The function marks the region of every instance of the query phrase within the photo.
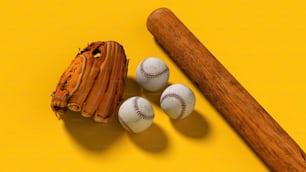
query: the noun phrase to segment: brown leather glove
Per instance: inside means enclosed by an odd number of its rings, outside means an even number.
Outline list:
[[[92,43],[87,47],[78,53],[61,77],[55,91],[53,92],[52,97],[51,108],[59,118],[65,113],[67,109],[74,111],[81,111],[81,114],[85,117],[90,117],[94,116],[95,121],[100,122],[106,122],[109,117],[115,112],[123,94],[124,86],[127,74],[128,62],[123,48],[119,43],[111,41],[106,42],[96,42]]]

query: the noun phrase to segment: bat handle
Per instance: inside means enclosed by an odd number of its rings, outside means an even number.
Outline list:
[[[197,86],[215,108],[258,156],[272,171],[306,171],[306,158],[305,154],[299,146],[246,90],[241,85],[209,51],[188,29],[168,8],[160,8],[151,13],[147,21],[147,27],[157,41],[173,60]]]

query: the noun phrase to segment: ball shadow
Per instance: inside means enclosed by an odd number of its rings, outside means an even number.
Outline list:
[[[69,111],[67,111],[62,118],[63,119],[65,128],[67,131],[75,140],[78,143],[86,149],[93,152],[99,152],[109,148],[116,139],[123,134],[123,129],[117,119],[117,115],[112,116],[107,123],[100,123],[96,122],[91,118],[84,118],[80,113]]]
[[[146,90],[142,89],[141,92],[142,90],[142,97],[146,98],[148,100],[152,103],[159,106],[160,102],[160,97],[162,93],[163,89],[162,91],[154,92],[150,92]]]
[[[135,79],[131,77],[127,77],[124,89],[123,100],[125,100],[131,97],[136,96],[141,96],[141,88],[137,83]]]
[[[136,82],[135,78],[129,77],[128,77],[126,81],[126,83],[123,96],[123,100],[125,100],[131,97],[136,96],[140,96],[148,100],[152,103],[159,106],[160,102],[160,97],[165,88],[166,88],[172,84],[170,83],[168,83],[164,88],[159,91],[154,92],[148,91],[144,89]]]
[[[157,125],[154,122],[149,128],[144,131],[140,133],[134,134],[136,133],[128,133],[128,136],[132,142],[140,148],[146,151],[156,153],[166,150],[168,143],[168,139],[166,135],[162,129]],[[129,77],[127,77],[126,84],[123,97],[123,101],[131,97],[136,96],[140,96],[147,99],[151,102],[158,104],[159,104],[159,98],[161,94],[161,92],[149,92],[140,87],[136,81],[135,78]]]
[[[144,150],[150,152],[157,153],[165,151],[168,145],[168,139],[166,135],[162,129],[157,125],[154,122],[148,129],[142,132],[137,134],[133,133],[129,133],[128,135],[131,140],[139,147]]]
[[[211,129],[207,120],[197,111],[193,111],[190,115],[183,119],[170,119],[172,124],[177,131],[178,131],[185,136],[196,139],[200,139],[208,136],[210,132]]]
[[[162,87],[164,88],[160,90],[155,92],[151,92],[143,89],[141,89],[142,96],[147,99],[151,102],[158,106],[160,106],[160,99],[161,95],[166,88],[171,85],[173,84],[168,82],[166,86]]]

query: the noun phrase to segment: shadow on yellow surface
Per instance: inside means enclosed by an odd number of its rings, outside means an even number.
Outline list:
[[[101,123],[95,122],[92,118],[88,119],[83,117],[80,113],[69,111],[67,111],[65,115],[64,114],[62,118],[64,122],[65,128],[70,135],[81,145],[88,150],[95,152],[99,152],[104,150],[110,147],[114,141],[120,137],[124,133],[124,129],[120,125],[117,119],[117,115],[113,115],[109,120],[108,123]]]
[[[155,123],[153,123],[148,129],[142,132],[137,134],[131,133],[129,133],[129,137],[137,146],[146,151],[151,152],[160,152],[165,151],[168,145],[168,139],[164,131]]]
[[[141,88],[137,83],[135,79],[128,76],[126,80],[126,81],[123,97],[123,101],[131,97],[136,96],[141,96]]]
[[[208,136],[210,129],[208,121],[204,117],[200,112],[195,110],[187,117],[183,119],[175,120],[169,118],[174,128],[183,135],[191,138],[198,139]],[[124,97],[124,99],[134,96],[141,96],[145,98],[157,106],[159,106],[160,100],[161,95],[163,90],[156,92],[150,92],[143,89],[139,86],[134,78],[128,77],[127,79]],[[161,130],[156,124],[152,124],[154,125],[148,129],[145,133],[138,135],[130,135],[133,141],[140,144],[140,146],[146,149],[151,149],[149,143],[153,141],[158,138],[163,140],[164,135]],[[157,143],[158,146],[164,143]],[[170,82],[165,88],[171,84]],[[152,137],[149,136],[153,133]],[[153,151],[155,151],[154,149],[153,147]]]
[[[165,88],[168,88],[166,87],[172,84],[170,84],[170,83],[164,87],[164,89],[160,90],[161,91],[153,92],[147,91],[143,89],[141,89],[142,96],[147,99],[152,103],[156,105],[156,106],[160,106],[160,99],[161,95]]]
[[[198,111],[194,111],[194,112],[185,118],[179,120],[171,119],[171,122],[174,128],[182,134],[190,138],[198,139],[209,136],[210,131],[210,127],[208,122]]]
[[[108,123],[97,123],[91,118],[85,118],[78,112],[67,111],[62,118],[63,119],[65,128],[75,141],[88,150],[94,152],[100,152],[107,149],[121,136],[126,132],[121,126],[116,115],[111,116]],[[132,133],[127,134],[130,140],[138,147],[147,152],[156,153],[165,151],[168,146],[168,138],[166,132],[154,122],[148,129],[141,133],[136,134]],[[195,111],[184,119],[178,120],[173,120],[169,118],[170,122],[179,133],[193,139],[200,139],[208,136],[210,129],[209,125],[207,121],[200,112]],[[123,98],[123,101],[132,96],[142,96],[158,106],[159,104],[159,98],[162,92],[148,92],[140,88],[136,82],[135,79],[128,77]]]

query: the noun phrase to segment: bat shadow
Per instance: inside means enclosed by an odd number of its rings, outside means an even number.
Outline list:
[[[71,135],[74,140],[86,149],[93,152],[100,152],[107,149],[111,147],[112,143],[120,137],[124,133],[124,129],[121,127],[116,115],[111,116],[107,123],[99,123],[94,121],[93,118],[84,118],[81,114],[77,112],[67,111],[62,118],[63,119],[65,128],[70,135]]]
[[[171,123],[175,129],[185,136],[186,136],[190,138],[199,139],[207,137],[209,135],[211,128],[208,122],[201,113],[197,111],[193,111],[190,115],[183,119],[170,119]]]

